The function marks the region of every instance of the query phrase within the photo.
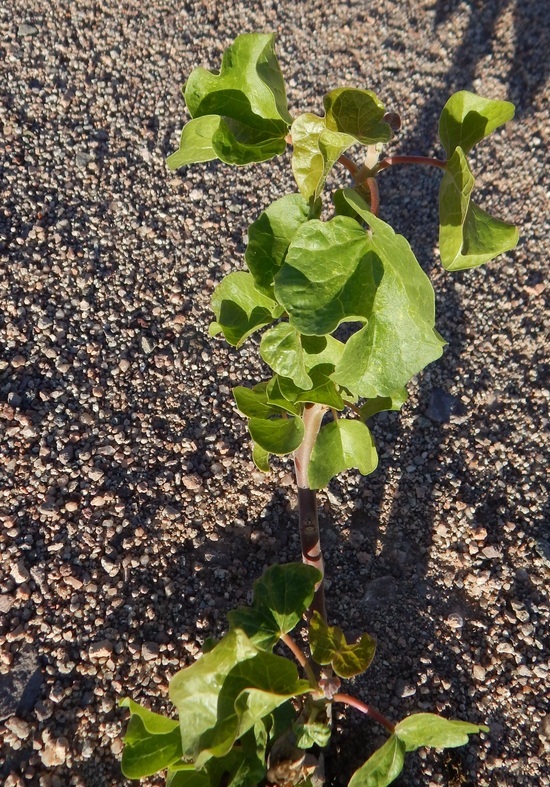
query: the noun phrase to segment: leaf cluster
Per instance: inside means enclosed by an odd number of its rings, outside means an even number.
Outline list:
[[[326,711],[327,704],[338,699],[339,678],[349,678],[364,672],[372,661],[376,642],[366,633],[356,643],[348,643],[342,629],[327,625],[317,613],[310,619],[308,634],[311,658],[302,653],[289,635],[300,623],[322,575],[315,568],[299,563],[270,567],[255,584],[252,605],[236,608],[229,616],[229,632],[193,664],[179,671],[170,681],[169,694],[179,720],[156,714],[126,697],[120,704],[131,712],[121,766],[125,777],[137,779],[167,770],[167,787],[247,787],[272,781],[274,774],[291,763],[300,763],[294,774],[294,784],[313,783],[317,762],[317,747],[327,746],[331,733]],[[471,734],[486,728],[425,713],[412,715],[393,727],[392,735],[354,774],[349,784],[355,787],[383,787],[392,781],[402,770],[405,753],[424,746],[440,748],[463,745]],[[294,661],[273,652],[280,640],[289,645],[297,656],[306,677],[301,677]]]
[[[272,376],[250,388],[239,386],[233,391],[239,411],[248,419],[255,463],[263,472],[269,470],[269,455],[293,454],[304,441],[304,409],[317,406],[329,413],[310,451],[307,472],[310,489],[322,488],[341,471],[354,468],[367,475],[377,467],[377,452],[366,420],[383,409],[399,409],[406,399],[406,386],[413,377],[442,354],[444,341],[435,328],[435,297],[431,283],[419,265],[408,242],[372,211],[369,193],[357,179],[353,188],[338,189],[331,195],[334,215],[328,221],[321,220],[323,188],[332,166],[352,147],[362,152],[372,169],[362,167],[363,174],[376,178],[379,151],[393,136],[383,102],[371,91],[345,87],[333,90],[323,97],[324,115],[305,113],[293,118],[288,110],[284,82],[274,49],[274,35],[243,34],[225,51],[219,73],[200,68],[193,70],[184,88],[184,97],[192,119],[184,126],[179,150],[167,160],[171,168],[217,158],[229,164],[243,165],[273,158],[292,144],[291,164],[298,192],[281,197],[263,211],[249,229],[245,260],[248,271],[234,271],[224,278],[213,293],[211,336],[221,334],[235,348],[260,331],[259,351]],[[451,271],[475,266],[516,245],[516,228],[491,217],[470,200],[474,180],[465,157],[474,145],[513,116],[513,104],[491,101],[462,90],[449,99],[440,117],[439,133],[448,157],[440,191],[440,247],[443,266]]]

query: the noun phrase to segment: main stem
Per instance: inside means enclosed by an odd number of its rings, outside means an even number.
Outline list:
[[[294,454],[295,473],[298,490],[299,523],[302,557],[304,563],[314,566],[321,572],[322,578],[316,588],[314,597],[309,612],[317,611],[326,622],[326,609],[324,591],[324,564],[320,539],[315,490],[310,488],[308,477],[308,467],[316,437],[320,429],[324,414],[328,408],[318,404],[307,404],[304,409],[303,418],[305,430],[303,442]]]

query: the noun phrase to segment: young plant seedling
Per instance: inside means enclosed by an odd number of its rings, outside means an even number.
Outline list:
[[[293,457],[298,493],[302,563],[271,567],[256,583],[252,605],[229,613],[229,632],[194,664],[181,670],[170,682],[170,695],[180,722],[154,714],[127,698],[121,703],[131,711],[122,763],[124,775],[135,779],[167,769],[167,787],[196,787],[323,784],[321,748],[330,740],[330,705],[340,702],[369,715],[389,732],[388,740],[353,774],[349,787],[385,787],[401,773],[405,753],[424,746],[451,747],[467,743],[468,735],[488,728],[427,713],[413,714],[395,725],[363,702],[341,691],[340,681],[364,672],[373,658],[375,646],[368,634],[349,644],[341,629],[327,623],[323,583],[324,572],[315,493],[342,471],[355,468],[367,476],[379,461],[367,420],[382,410],[399,410],[407,398],[406,386],[424,367],[441,356],[445,342],[435,328],[435,293],[406,240],[380,218],[377,179],[387,168],[401,164],[430,165],[442,170],[439,204],[441,262],[451,272],[475,267],[516,246],[518,234],[514,226],[491,216],[471,200],[475,180],[466,157],[474,146],[514,115],[514,105],[461,91],[450,97],[440,116],[439,133],[446,159],[401,155],[384,157],[382,150],[401,123],[370,90],[337,88],[323,97],[324,114],[290,115],[272,35],[243,34],[225,51],[219,73],[196,68],[183,88],[191,119],[183,128],[179,150],[167,159],[170,169],[216,159],[237,166],[266,161],[291,149],[291,166],[298,189],[267,206],[249,229],[245,260],[248,270],[232,272],[220,282],[211,300],[215,319],[209,330],[236,347],[261,330],[260,356],[271,371],[267,380],[233,389],[237,408],[247,418],[255,464],[267,473],[271,454]],[[352,174],[353,185],[331,193],[333,216],[321,221],[323,191],[328,173],[337,162]],[[310,655],[304,654],[290,634],[306,617]],[[279,641],[288,647],[296,663],[272,652]],[[346,340],[339,327],[354,322],[356,329]],[[345,154],[352,146],[362,155],[359,164]]]

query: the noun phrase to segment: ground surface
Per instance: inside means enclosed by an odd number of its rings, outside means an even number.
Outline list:
[[[171,175],[163,160],[176,147],[185,112],[179,88],[194,65],[217,68],[223,48],[242,30],[276,31],[292,111],[321,111],[322,93],[341,84],[373,89],[404,118],[402,131],[391,151],[440,155],[435,132],[438,115],[450,92],[461,87],[517,103],[517,118],[480,148],[475,159],[481,205],[520,225],[519,248],[486,268],[459,275],[443,274],[435,255],[439,172],[396,169],[381,176],[382,216],[406,234],[437,289],[439,330],[449,342],[443,360],[418,377],[403,413],[378,416],[373,425],[380,453],[379,471],[367,480],[351,472],[319,497],[328,564],[330,617],[352,634],[366,629],[380,640],[375,665],[352,689],[394,719],[420,708],[489,724],[491,732],[452,754],[411,755],[399,785],[542,786],[548,778],[547,638],[548,604],[543,589],[550,565],[545,494],[547,401],[544,373],[548,242],[543,222],[548,208],[542,181],[548,132],[546,81],[550,50],[545,2],[393,2],[269,3],[13,0],[1,9],[3,165],[0,216],[0,331],[1,569],[0,781],[7,784],[97,787],[128,784],[118,770],[125,716],[115,705],[126,693],[161,710],[169,677],[196,655],[203,638],[223,632],[226,610],[248,596],[252,580],[274,561],[299,559],[294,494],[288,467],[280,464],[269,478],[253,471],[244,426],[234,410],[229,388],[263,376],[253,343],[239,352],[206,336],[210,293],[225,271],[241,267],[246,228],[262,207],[292,188],[287,156],[249,170],[208,163]],[[340,759],[328,761],[332,784],[341,785],[378,742],[379,728],[355,716],[339,738]]]

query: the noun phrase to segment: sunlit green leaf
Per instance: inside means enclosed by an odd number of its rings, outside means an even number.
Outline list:
[[[376,645],[375,640],[367,634],[363,634],[357,642],[349,644],[341,628],[327,625],[319,613],[315,611],[312,616],[309,623],[309,641],[313,658],[318,664],[325,665],[331,664],[335,673],[342,678],[349,678],[363,673],[370,665],[374,656]]]
[[[252,275],[246,272],[239,271],[231,273],[222,280],[213,293],[211,301],[211,306],[217,320],[212,322],[209,329],[210,336],[215,336],[222,331],[227,342],[234,346],[240,346],[254,331],[271,322],[283,312],[274,301],[258,291],[255,287]]]
[[[442,263],[445,269],[454,271],[478,266],[515,247],[518,240],[518,231],[514,226],[491,216],[471,201],[471,195],[474,185],[474,179],[463,151],[458,146],[449,160],[440,188],[440,251]]]
[[[353,775],[347,787],[386,787],[399,776],[403,768],[405,752],[405,744],[392,734],[388,739]]]
[[[304,354],[300,334],[288,322],[281,322],[264,333],[260,345],[260,354],[263,360],[280,376],[289,378],[300,388],[309,390],[312,386],[312,380],[306,371]]]
[[[343,321],[355,321],[366,322],[371,310],[377,284],[382,275],[382,267],[370,252],[370,239],[353,218],[338,216],[327,222],[312,220],[298,230],[291,243],[284,263],[275,279],[275,292],[277,299],[289,314],[290,323],[302,334],[319,336],[330,333]]]
[[[196,757],[203,747],[202,738],[217,725],[219,696],[228,675],[237,663],[251,659],[259,652],[242,631],[236,630],[228,633],[210,652],[203,655],[198,661],[176,673],[170,682],[169,695],[179,714],[183,757]]]
[[[369,145],[390,140],[393,134],[389,125],[382,120],[385,113],[384,106],[373,92],[354,88],[338,88],[328,93],[323,99],[326,115],[326,125],[329,129],[353,136],[364,145]]]
[[[299,417],[290,417],[271,420],[251,418],[248,424],[252,440],[269,453],[279,455],[291,453],[297,449],[303,440],[304,432],[303,420]]]
[[[175,170],[182,166],[194,163],[206,162],[215,159],[217,155],[212,145],[212,138],[220,125],[221,119],[215,115],[207,115],[190,121],[182,129],[179,150],[168,157],[167,164],[171,170]]]
[[[296,665],[287,659],[261,650],[257,655],[250,659],[236,664],[227,676],[219,695],[218,704],[218,718],[216,726],[201,738],[201,751],[196,759],[197,767],[201,767],[212,757],[219,757],[228,753],[236,740],[253,727],[258,721],[271,714],[273,710],[291,698],[310,691],[309,682],[299,679]]]
[[[322,427],[317,437],[312,453],[308,471],[310,487],[314,489],[319,489],[327,485],[330,479],[346,469],[356,468],[364,475],[368,475],[376,469],[378,461],[377,453],[371,433],[367,426],[359,420],[338,419]]]
[[[324,119],[311,113],[306,113],[297,117],[292,124],[291,131],[293,149],[292,158],[292,169],[299,191],[306,200],[316,200],[321,194],[325,180],[330,170],[341,154],[357,141],[353,136],[328,129]]]
[[[292,563],[272,566],[254,584],[253,603],[248,607],[241,607],[229,613],[229,620],[232,628],[242,628],[258,647],[271,649],[284,633],[292,631],[300,621],[313,598],[315,586],[321,579],[321,573],[311,566],[300,563]]]
[[[459,91],[450,97],[442,111],[439,123],[439,136],[449,159],[458,146],[467,154],[474,145],[490,134],[495,129],[513,118],[515,109],[512,103],[505,101],[486,99],[468,91]]]
[[[205,117],[216,118],[217,122],[210,120],[183,131],[179,151],[170,158],[169,165],[174,168],[193,161],[205,161],[216,156],[227,163],[240,165],[268,159],[283,152],[286,146],[285,138],[291,119],[288,112],[283,79],[274,50],[274,36],[261,34],[241,34],[224,53],[220,72],[216,73],[200,68],[193,70],[185,86],[184,97],[191,116],[197,121]],[[198,158],[194,157],[193,149],[197,151]]]
[[[128,708],[131,714],[124,740],[124,747],[121,765],[123,773],[127,778],[136,779],[157,773],[178,760],[182,757],[182,745],[178,721],[163,716],[152,712],[136,703],[129,698],[120,701],[120,706]]]
[[[365,234],[363,250],[358,242],[356,250],[349,248],[348,258],[355,254],[361,265],[370,264],[373,285],[366,287],[364,312],[369,322],[349,339],[332,378],[335,382],[361,396],[371,399],[378,397],[390,397],[405,386],[415,374],[441,355],[444,342],[435,329],[435,299],[432,285],[418,263],[406,239],[394,233],[391,227],[364,208],[366,203],[352,190],[345,190],[344,196],[370,226],[370,231]],[[292,259],[292,244],[279,277]],[[340,221],[350,222],[361,232],[356,222],[341,216]],[[288,304],[281,298],[283,304],[293,320]],[[345,251],[338,249],[339,254],[345,257]]]
[[[273,298],[273,279],[282,264],[291,240],[299,226],[307,221],[309,216],[309,205],[300,194],[289,194],[277,200],[268,207],[250,227],[248,233],[248,243],[245,255],[247,265],[254,278],[256,289]]]
[[[397,724],[395,728],[395,733],[405,746],[407,751],[413,751],[421,747],[450,748],[465,745],[468,741],[468,736],[482,731],[488,732],[489,728],[485,726],[457,720],[449,720],[432,713],[416,713],[406,718]]]

